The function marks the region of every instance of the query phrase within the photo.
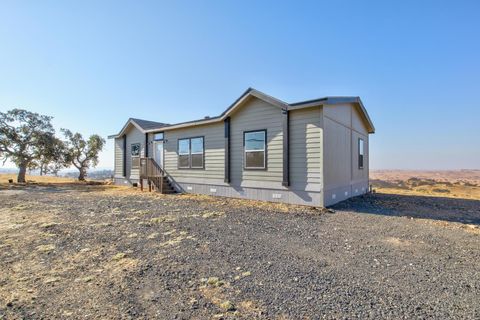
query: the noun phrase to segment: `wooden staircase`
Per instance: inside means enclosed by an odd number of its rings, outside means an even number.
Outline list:
[[[148,189],[150,191],[155,191],[159,192],[163,194],[176,193],[176,191],[172,185],[171,182],[162,167],[152,158],[147,158],[143,157],[145,158],[140,158],[140,185],[142,192],[144,188],[143,182],[147,179]]]

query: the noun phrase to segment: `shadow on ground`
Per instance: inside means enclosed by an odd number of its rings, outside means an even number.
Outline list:
[[[372,214],[394,216],[406,216],[416,218],[429,219],[480,225],[480,200],[425,196],[404,195],[373,193],[347,200],[333,206],[332,209]]]
[[[37,192],[52,192],[56,193],[61,192],[69,192],[73,191],[80,192],[98,192],[113,188],[111,186],[104,184],[100,182],[88,182],[84,183],[78,182],[73,182],[71,183],[36,183],[16,184],[18,183],[10,184],[0,184],[0,192],[4,191],[8,191]]]

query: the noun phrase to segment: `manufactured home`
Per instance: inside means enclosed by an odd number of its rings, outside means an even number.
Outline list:
[[[367,193],[369,186],[369,135],[375,131],[372,121],[359,97],[328,97],[293,103],[287,103],[254,89],[250,88],[219,116],[175,124],[171,124],[130,118],[117,134],[110,136],[115,142],[115,157],[114,182],[118,185],[130,185],[162,192],[183,192],[252,199],[315,206],[328,206],[351,197]]]

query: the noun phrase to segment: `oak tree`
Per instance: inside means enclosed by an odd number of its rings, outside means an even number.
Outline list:
[[[79,170],[78,180],[84,181],[87,175],[87,169],[92,166],[93,168],[97,165],[99,160],[98,156],[105,144],[105,140],[97,134],[91,135],[86,141],[80,133],[73,133],[67,129],[61,129],[66,138],[65,145],[65,159]]]
[[[22,109],[13,109],[6,112],[0,112],[0,159],[5,161],[10,160],[19,168],[17,182],[24,183],[27,168],[31,168],[34,164],[34,161],[38,159],[42,149],[46,147],[46,143],[54,137],[55,131],[51,123],[52,117],[39,114]]]

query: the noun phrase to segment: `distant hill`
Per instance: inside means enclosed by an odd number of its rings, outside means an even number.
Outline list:
[[[371,170],[370,174],[370,178],[386,181],[405,181],[412,178],[425,179],[432,179],[436,181],[449,182],[453,183],[458,182],[468,182],[478,184],[480,184],[480,169],[464,169],[460,170],[391,170]]]

